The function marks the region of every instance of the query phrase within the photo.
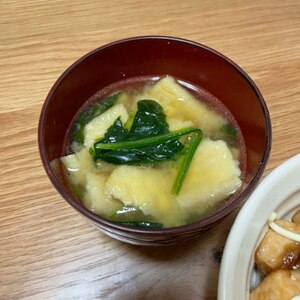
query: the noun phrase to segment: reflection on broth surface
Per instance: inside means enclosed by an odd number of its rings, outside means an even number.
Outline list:
[[[93,96],[75,117],[66,137],[66,152],[61,159],[65,171],[65,175],[73,191],[86,207],[93,212],[110,220],[134,226],[153,227],[167,227],[183,225],[204,217],[212,213],[241,186],[246,160],[242,135],[232,115],[220,102],[206,92],[166,75],[166,77],[136,78],[115,84]]]

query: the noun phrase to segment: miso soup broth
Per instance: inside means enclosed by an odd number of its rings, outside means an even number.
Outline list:
[[[72,190],[87,209],[109,220],[133,226],[154,227],[170,227],[188,224],[211,214],[227,201],[241,187],[245,165],[245,149],[242,134],[232,115],[221,102],[204,90],[168,76],[162,77],[140,77],[122,81],[98,92],[87,101],[75,118],[68,131],[65,141],[65,152],[61,160],[66,178]]]

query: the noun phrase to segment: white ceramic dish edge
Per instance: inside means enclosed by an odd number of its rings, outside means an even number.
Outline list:
[[[259,241],[260,237],[267,227],[266,223],[270,215],[273,211],[277,211],[279,218],[287,214],[292,209],[300,205],[300,197],[291,197],[296,193],[300,191],[300,153],[285,162],[273,170],[258,186],[249,198],[239,213],[232,227],[227,240],[224,251],[219,275],[218,292],[218,300],[236,300],[249,299],[250,279],[254,263],[253,253]],[[283,201],[288,203],[281,205]]]

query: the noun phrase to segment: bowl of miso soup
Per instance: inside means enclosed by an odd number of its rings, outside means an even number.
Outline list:
[[[41,158],[47,174],[60,195],[73,207],[104,233],[121,241],[141,245],[160,245],[173,244],[199,235],[219,223],[231,212],[244,203],[259,181],[269,157],[271,146],[271,122],[266,104],[256,85],[240,67],[222,54],[202,44],[174,37],[146,36],[125,39],[102,46],[82,57],[67,69],[58,79],[48,94],[40,115],[38,139]]]

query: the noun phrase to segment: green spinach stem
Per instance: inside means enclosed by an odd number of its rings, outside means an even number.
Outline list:
[[[95,148],[103,150],[108,150],[129,149],[150,146],[154,144],[159,144],[167,141],[174,140],[178,139],[180,137],[194,132],[198,132],[202,130],[192,127],[188,127],[186,128],[181,129],[168,133],[164,134],[146,138],[137,140],[120,142],[110,143],[103,143],[99,142],[95,144]]]
[[[197,129],[193,134],[190,141],[186,146],[187,147],[185,153],[185,154],[180,165],[176,178],[172,188],[172,193],[178,195],[182,186],[184,180],[186,176],[191,163],[192,159],[197,148],[202,139],[203,134],[201,130]]]

